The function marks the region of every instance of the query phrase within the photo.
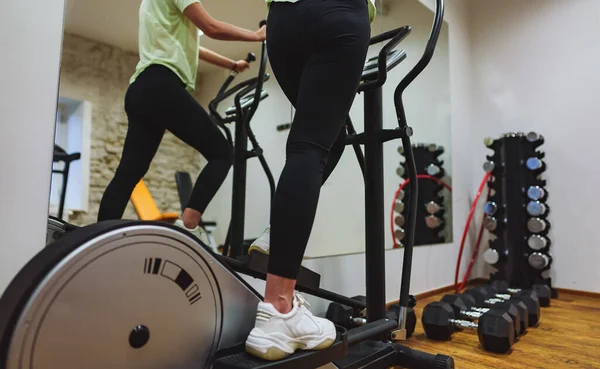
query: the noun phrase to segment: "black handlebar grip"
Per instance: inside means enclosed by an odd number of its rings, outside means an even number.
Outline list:
[[[249,63],[254,62],[256,59],[256,57],[254,53],[248,53],[248,54],[245,60]]]
[[[261,20],[259,23],[259,27],[262,27],[266,25],[267,23],[267,21],[265,20]]]

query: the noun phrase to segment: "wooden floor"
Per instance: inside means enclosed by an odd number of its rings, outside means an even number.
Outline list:
[[[460,369],[479,368],[541,368],[545,369],[592,368],[600,368],[600,298],[583,296],[560,292],[558,299],[554,299],[550,307],[542,308],[540,322],[537,328],[529,328],[527,333],[520,337],[508,354],[499,355],[484,351],[479,344],[476,332],[465,331],[454,334],[452,340],[447,342],[436,342],[426,339],[420,320],[422,309],[429,302],[438,300],[444,295],[442,294],[419,300],[416,310],[418,323],[414,336],[405,342],[406,346],[431,353],[440,353],[453,356],[456,368]]]

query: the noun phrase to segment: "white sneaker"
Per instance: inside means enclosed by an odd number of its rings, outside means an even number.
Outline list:
[[[257,251],[265,254],[269,254],[270,242],[270,225],[264,230],[263,234],[252,243],[248,250],[248,254],[249,254],[253,251]]]
[[[255,327],[250,333],[245,346],[248,353],[261,359],[271,361],[280,360],[292,354],[297,350],[318,350],[327,348],[335,342],[336,336],[336,330],[334,324],[329,320],[313,316],[308,307],[310,307],[303,297],[297,294],[293,302],[293,308],[288,314],[280,314],[271,303],[260,302],[258,306]]]
[[[197,226],[193,229],[190,229],[186,227],[181,219],[177,219],[174,224],[179,227],[187,231],[195,236],[206,245],[210,247],[210,243],[208,237],[206,233],[201,227]]]

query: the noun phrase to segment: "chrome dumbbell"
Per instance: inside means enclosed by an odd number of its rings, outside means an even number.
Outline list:
[[[525,164],[527,169],[534,172],[543,172],[546,168],[546,166],[544,162],[540,159],[536,157],[531,157],[527,159]]]
[[[400,214],[396,216],[394,221],[396,225],[402,228],[405,224],[405,217],[401,214]]]
[[[527,190],[527,195],[530,200],[534,201],[538,201],[544,198],[545,198],[546,194],[545,190],[539,186],[530,186]]]
[[[433,164],[429,164],[426,168],[426,173],[431,176],[436,176],[440,174],[441,172],[441,168],[437,165]]]
[[[550,265],[551,261],[551,257],[548,255],[538,252],[536,252],[529,255],[528,260],[529,265],[533,268],[539,270],[545,269]]]
[[[534,218],[530,218],[527,223],[527,227],[530,232],[535,233],[539,233],[544,232],[548,227],[548,223],[544,220],[536,217]]]
[[[435,214],[439,212],[444,209],[444,208],[434,201],[431,201],[426,204],[425,205],[427,213],[431,214]]]
[[[539,201],[531,201],[527,204],[526,208],[528,215],[536,217],[541,216],[546,214],[548,209],[547,210],[547,206]]]
[[[486,215],[486,216],[483,221],[484,228],[491,232],[494,232],[498,228],[499,222],[497,218],[493,216]]]
[[[498,205],[496,202],[492,201],[488,201],[484,206],[484,211],[488,216],[492,216],[496,213],[498,209]]]
[[[496,249],[490,248],[483,254],[484,261],[488,264],[493,265],[497,264],[500,259],[500,254]]]
[[[434,215],[430,215],[425,218],[425,221],[428,228],[434,229],[440,227],[442,224],[442,219]]]
[[[405,208],[405,206],[404,202],[400,201],[397,201],[394,206],[394,210],[398,213],[400,213],[404,212]]]
[[[493,172],[497,165],[496,164],[494,161],[488,160],[490,161],[486,161],[483,165],[483,168],[485,172]]]
[[[528,245],[531,249],[535,251],[539,251],[546,248],[548,246],[549,242],[549,241],[546,237],[535,234],[531,235],[528,239]]]

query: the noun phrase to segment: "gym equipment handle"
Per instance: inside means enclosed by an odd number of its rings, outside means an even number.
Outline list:
[[[418,193],[417,172],[409,136],[408,134],[402,137],[402,142],[406,155],[406,163],[408,163],[408,172],[411,183],[409,188],[410,194],[410,198],[408,224],[407,229],[410,230],[407,235],[404,250],[401,285],[399,304],[402,307],[407,307],[409,303],[409,294],[414,241],[414,231],[416,227],[416,211],[418,204]],[[394,94],[394,100],[399,129],[408,133],[412,131],[408,126],[404,107],[402,97],[404,91],[426,67],[432,59],[439,36],[443,25],[444,9],[444,0],[436,0],[436,9],[432,29],[423,56],[415,66],[402,80],[398,85]],[[405,327],[405,320],[400,317],[402,319],[399,323],[401,328]]]
[[[380,51],[378,57],[378,76],[376,80],[367,82],[361,84],[359,90],[363,91],[380,87],[387,81],[387,58],[388,56],[396,46],[410,34],[411,29],[408,25],[394,30],[386,32],[380,35],[373,37],[370,41],[370,45],[376,44],[391,39]]]

